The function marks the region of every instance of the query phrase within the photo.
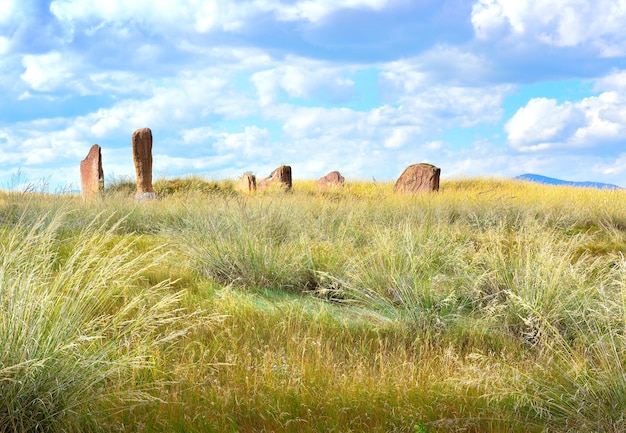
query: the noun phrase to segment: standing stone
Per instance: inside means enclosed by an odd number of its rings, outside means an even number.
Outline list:
[[[430,164],[421,163],[412,165],[406,168],[394,185],[394,193],[408,193],[429,192],[438,191],[439,187],[440,175],[441,169]]]
[[[253,193],[257,188],[256,180],[256,176],[248,173],[243,175],[243,176],[237,183],[235,187],[236,190],[245,193]]]
[[[268,188],[274,185],[283,189],[286,191],[290,191],[292,188],[292,176],[291,167],[287,165],[282,165],[273,171],[270,176],[264,179],[258,184],[257,189],[262,190]]]
[[[81,184],[82,194],[85,199],[93,199],[98,197],[104,189],[104,177],[102,165],[101,148],[98,144],[94,144],[91,148],[86,158],[80,162],[80,166]]]
[[[343,187],[345,182],[345,178],[341,175],[339,171],[331,171],[325,176],[317,180],[315,184],[315,188],[319,190],[330,189],[338,187]]]
[[[132,148],[137,180],[137,190],[135,198],[139,200],[144,198],[151,199],[156,198],[152,184],[152,134],[150,128],[142,128],[134,132],[132,136]]]

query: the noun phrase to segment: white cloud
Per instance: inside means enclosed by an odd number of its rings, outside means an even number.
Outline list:
[[[298,138],[325,137],[326,139],[331,138],[346,137],[357,130],[365,115],[364,113],[345,108],[301,107],[287,106],[283,106],[272,114],[278,119],[283,121],[283,130],[289,137]]]
[[[234,157],[232,154],[222,155],[208,155],[192,158],[179,157],[166,154],[154,154],[153,159],[153,167],[157,178],[158,177],[181,176],[181,172],[183,176],[192,174],[195,171],[204,171],[222,168],[228,164],[232,164]]]
[[[333,68],[310,62],[304,62],[300,59],[290,59],[288,64],[282,65],[275,68],[254,73],[251,78],[256,88],[260,103],[266,105],[276,102],[279,98],[281,89],[291,98],[320,98],[330,100],[334,102],[345,101],[354,93],[354,81],[345,77],[346,68]]]
[[[485,123],[494,123],[500,120],[502,113],[502,104],[504,96],[510,91],[510,86],[496,86],[479,88],[450,86],[451,87],[433,86],[421,93],[401,98],[407,122],[411,118],[418,119],[425,125],[433,127],[470,127]]]
[[[618,176],[623,174],[621,173],[626,173],[626,153],[621,153],[616,159],[602,162],[596,163],[593,167],[594,172],[600,173],[604,175],[613,176]],[[622,184],[621,186],[626,187],[626,184]]]
[[[497,123],[502,115],[502,99],[509,90],[508,86],[495,87],[487,89],[435,86],[402,96],[391,105],[386,105],[364,110],[335,107],[307,107],[284,104],[265,105],[263,111],[265,118],[281,122],[284,133],[289,137],[295,139],[307,139],[316,138],[326,141],[336,141],[354,139],[372,140],[389,149],[399,149],[411,144],[435,140],[444,128],[467,128],[486,123]]]
[[[173,124],[183,126],[190,122],[197,121],[203,110],[208,108],[212,111],[220,109],[220,102],[214,102],[208,107],[207,101],[214,101],[224,84],[221,80],[197,77],[197,81],[192,81],[188,78],[180,78],[167,87],[157,87],[152,90],[152,95],[145,99],[126,99],[110,108],[102,109],[90,114],[76,118],[73,123],[73,127],[79,127],[95,137],[105,137],[120,131],[132,131],[138,128],[145,127],[156,128],[160,125],[165,125],[165,129],[171,129]]]
[[[0,55],[2,55],[8,52],[10,48],[10,41],[8,38],[1,36],[0,37]]]
[[[231,154],[235,157],[240,158],[262,158],[268,156],[271,144],[269,130],[252,125],[244,127],[244,131],[233,133],[216,131],[210,127],[202,127],[186,130],[181,133],[184,146],[193,146],[199,149],[212,149],[216,150],[218,154]]]
[[[605,153],[614,154],[616,149],[615,143],[626,138],[626,99],[623,92],[607,91],[597,96],[585,98],[576,102],[565,102],[559,105],[555,99],[537,98],[531,99],[525,107],[520,108],[506,124],[505,129],[508,135],[509,144],[515,149],[523,152],[532,151],[542,151],[555,149],[596,148],[603,147]]]
[[[601,56],[622,56],[626,51],[626,28],[623,24],[626,20],[626,0],[597,0],[593,2],[582,0],[542,0],[528,1],[506,0],[478,0],[473,6],[471,19],[476,35],[480,39],[495,39],[509,34],[516,38],[534,40],[559,47],[574,47],[589,43]]]
[[[150,0],[108,0],[104,2],[77,0],[53,0],[49,9],[57,19],[72,28],[74,24],[80,22],[93,24],[87,31],[95,32],[104,23],[131,22],[145,26],[154,32],[160,32],[163,28],[187,31],[191,29],[202,34],[215,29],[234,31],[255,23],[254,18],[262,14],[272,14],[278,21],[299,21],[318,22],[337,11],[345,9],[367,9],[377,11],[388,5],[391,0],[301,0],[291,4],[286,4],[279,0],[252,0],[235,2],[212,0],[182,0],[172,1],[162,0],[158,1]]]
[[[21,0],[0,0],[0,25],[4,24],[11,23],[18,10],[18,6],[21,2]]]
[[[68,23],[81,22],[95,22],[97,26],[103,23],[123,22],[131,21],[149,26],[157,26],[155,30],[159,31],[158,26],[163,26],[169,28],[180,25],[184,27],[189,26],[199,32],[205,32],[213,28],[219,14],[217,0],[156,1],[150,0],[108,0],[104,2],[77,0],[55,0],[50,5],[50,11],[62,22]],[[92,31],[98,28],[92,27]]]
[[[317,22],[337,11],[343,9],[363,9],[380,10],[389,4],[389,0],[301,0],[290,6],[280,4],[274,7],[279,20],[290,21],[295,21],[304,20],[312,22]]]
[[[555,99],[536,98],[530,100],[526,106],[519,109],[515,114],[506,124],[504,128],[508,135],[508,140],[512,147],[522,151],[537,150],[543,150],[567,140],[585,121],[585,115],[581,108],[572,103],[558,104]]]
[[[65,87],[73,77],[73,73],[70,68],[68,59],[56,51],[41,55],[25,55],[22,59],[22,63],[25,69],[24,73],[19,77],[33,89],[39,91],[53,91],[60,87]]]
[[[502,114],[502,103],[505,96],[513,90],[511,85],[488,85],[492,67],[483,57],[448,46],[438,45],[418,56],[387,63],[381,66],[379,81],[382,99],[390,105],[400,105],[397,114],[402,122],[426,125],[431,128],[439,128],[443,126],[462,127],[469,127],[484,123],[498,122]]]
[[[415,93],[433,86],[468,86],[474,84],[482,84],[488,80],[488,76],[492,73],[493,66],[483,57],[470,52],[446,45],[438,45],[417,56],[387,63],[381,66],[380,80],[384,98],[389,99],[394,99],[402,95]]]
[[[247,158],[263,157],[268,155],[267,151],[269,147],[270,135],[266,129],[259,128],[255,126],[246,126],[243,133],[223,133],[218,136],[218,141],[212,146],[217,149],[222,153],[233,152],[237,155]]]
[[[407,145],[415,142],[415,137],[418,137],[421,132],[420,128],[416,127],[408,126],[404,126],[402,127],[396,127],[391,129],[391,134],[384,142],[384,147],[391,149],[397,149],[405,147]]]
[[[37,166],[54,167],[59,161],[69,158],[78,158],[81,154],[83,145],[76,131],[68,129],[54,130],[46,130],[56,122],[33,122],[11,130],[0,130],[0,147],[4,162],[21,166]]]
[[[608,75],[596,81],[594,86],[594,90],[599,91],[611,91],[626,92],[626,69],[621,71],[615,71]]]
[[[181,72],[179,76],[168,80],[161,86],[147,88],[149,95],[141,95],[136,99],[126,98],[110,107],[75,117],[33,120],[13,125],[9,128],[0,129],[0,159],[5,163],[45,173],[54,175],[57,181],[78,183],[78,170],[70,171],[69,179],[60,179],[65,172],[52,167],[76,166],[85,156],[93,142],[103,146],[103,155],[106,159],[105,173],[133,173],[132,162],[130,155],[130,138],[133,131],[142,127],[151,127],[155,141],[154,152],[160,154],[159,166],[169,174],[174,170],[190,170],[209,169],[219,162],[227,160],[232,163],[238,158],[260,158],[267,150],[268,132],[262,129],[252,126],[242,128],[243,132],[213,134],[210,141],[205,140],[199,143],[191,143],[194,138],[202,137],[202,128],[192,128],[208,116],[241,117],[250,115],[250,110],[255,110],[255,104],[244,96],[230,93],[226,77],[230,73],[216,69],[197,71],[193,73]],[[188,149],[194,146],[203,153],[199,156],[193,152],[181,157],[178,145],[184,145],[185,140],[189,142]],[[51,85],[45,79],[40,82],[29,76],[37,90]],[[212,155],[211,146],[214,142],[224,146],[222,154]],[[183,136],[183,144],[175,138]],[[171,161],[170,167],[162,161]],[[129,149],[118,152],[120,147]]]

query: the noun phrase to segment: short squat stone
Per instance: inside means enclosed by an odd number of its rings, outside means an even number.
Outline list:
[[[315,185],[316,189],[321,190],[331,189],[339,187],[343,187],[345,183],[345,178],[341,175],[339,171],[330,171],[327,175],[322,177],[316,181]]]
[[[235,189],[240,192],[247,193],[253,193],[257,188],[256,180],[256,176],[252,174],[246,173],[242,177],[236,184]]]
[[[258,189],[261,190],[269,188],[274,185],[280,188],[282,188],[286,191],[290,191],[292,188],[292,174],[291,167],[287,165],[282,165],[276,169],[266,178],[261,181],[257,186]]]
[[[441,169],[430,164],[421,163],[412,165],[406,168],[394,185],[394,193],[407,193],[430,192],[434,192],[439,190],[440,175]]]

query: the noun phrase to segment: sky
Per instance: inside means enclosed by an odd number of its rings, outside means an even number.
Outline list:
[[[208,180],[237,179],[246,171],[264,177],[281,164],[291,165],[294,179],[316,179],[335,169],[349,180],[393,181],[411,164],[425,162],[440,166],[442,179],[516,176],[528,172],[569,180],[604,182],[626,186],[626,0],[75,0],[0,0],[0,189],[16,189],[39,183],[52,191],[80,189],[79,166],[93,144],[101,145],[105,183],[135,178],[130,138],[135,130],[149,126],[153,135],[153,173],[154,179],[199,176]]]

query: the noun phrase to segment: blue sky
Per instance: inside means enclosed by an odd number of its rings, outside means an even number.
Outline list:
[[[105,180],[134,177],[130,140],[134,130],[150,126],[153,134],[154,178],[198,175],[207,179],[235,179],[248,170],[264,177],[280,164],[291,164],[295,179],[316,179],[335,169],[349,179],[393,180],[411,163],[429,162],[442,168],[442,178],[511,177],[524,173],[536,173],[568,180],[594,180],[626,186],[626,25],[626,0],[83,0],[0,0],[0,190],[41,182],[53,190],[79,188],[79,164],[94,143],[101,145]]]

